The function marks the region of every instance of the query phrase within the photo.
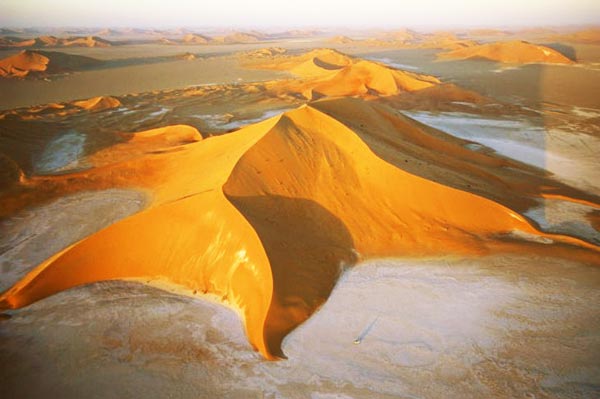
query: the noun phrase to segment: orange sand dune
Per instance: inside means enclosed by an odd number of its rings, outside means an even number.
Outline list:
[[[119,100],[113,97],[107,96],[100,96],[85,100],[77,101],[73,102],[72,104],[78,107],[88,110],[101,110],[119,107],[121,104]]]
[[[552,35],[550,38],[557,41],[563,41],[575,43],[594,44],[600,44],[600,28],[596,27],[582,30],[567,34]]]
[[[93,154],[88,160],[93,169],[66,175],[26,179],[21,183],[24,195],[33,195],[39,201],[77,191],[119,187],[140,188],[151,197],[148,208],[84,239],[46,260],[0,297],[0,308],[18,308],[69,287],[101,280],[129,278],[170,282],[194,291],[213,293],[241,309],[250,342],[267,358],[282,356],[280,344],[285,335],[312,314],[327,298],[344,264],[353,264],[359,257],[445,255],[449,254],[478,255],[500,250],[526,251],[597,260],[597,247],[573,238],[540,233],[514,211],[494,201],[417,176],[400,168],[401,162],[384,161],[364,140],[365,134],[394,137],[405,134],[400,142],[408,139],[437,155],[441,151],[468,152],[417,129],[420,125],[406,117],[395,117],[361,100],[339,99],[317,102],[229,134],[203,139],[193,127],[175,126],[127,135],[127,141]],[[327,109],[328,114],[354,112],[360,126],[354,129],[317,108]],[[554,245],[528,242],[511,235],[516,231],[553,241]],[[467,160],[471,163],[503,163],[481,153]],[[0,203],[23,202],[17,189]]]
[[[52,36],[40,36],[32,39],[22,40],[4,40],[0,42],[0,46],[7,47],[88,47],[109,47],[113,44],[109,41],[96,36],[75,36],[63,38]]]
[[[404,42],[412,41],[422,36],[416,32],[409,29],[394,30],[396,31],[387,32],[381,36],[381,39],[389,41],[393,41]]]
[[[109,47],[112,45],[111,42],[96,36],[89,36],[85,37],[72,37],[62,40],[62,45],[67,46],[95,47]]]
[[[25,50],[13,56],[0,60],[0,77],[16,77],[21,78],[33,73],[46,71],[48,67],[49,58],[43,55]]]
[[[281,70],[289,71],[300,78],[300,80],[282,81],[274,82],[267,86],[269,90],[281,95],[288,93],[297,93],[308,99],[313,99],[326,96],[385,95],[416,91],[439,84],[439,80],[432,76],[418,74],[394,69],[376,62],[358,59],[346,55],[331,49],[319,49],[295,56],[285,56],[275,57],[267,62],[247,64],[254,68]]]
[[[210,40],[211,39],[207,37],[202,35],[194,34],[188,34],[183,37],[182,42],[188,44],[208,44]]]
[[[475,36],[505,36],[509,34],[509,32],[501,30],[495,29],[473,29],[466,32],[469,34]]]
[[[237,43],[255,43],[261,41],[262,37],[257,34],[251,33],[240,32],[236,32],[231,34],[224,36],[215,37],[211,40],[216,43],[234,44]]]
[[[0,60],[0,77],[13,78],[22,78],[30,76],[42,76],[47,74],[68,72],[75,71],[88,67],[101,64],[99,60],[89,57],[67,54],[58,52],[36,51],[24,50],[13,56]]]
[[[513,63],[517,64],[532,63],[551,63],[572,64],[573,61],[551,48],[545,46],[532,44],[524,41],[508,41],[504,42],[498,42],[473,46],[444,53],[438,54],[438,59],[442,60],[455,59],[485,59],[505,63]]]
[[[270,47],[268,48],[263,48],[261,49],[248,51],[240,54],[242,57],[257,58],[261,58],[272,57],[284,54],[288,51],[284,48],[276,47]]]
[[[60,39],[56,37],[52,36],[40,36],[36,38],[35,39],[35,45],[42,46],[55,46],[59,45],[60,41]]]

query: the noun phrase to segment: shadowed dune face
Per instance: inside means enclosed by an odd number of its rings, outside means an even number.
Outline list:
[[[0,297],[0,308],[18,308],[62,290],[99,280],[126,279],[169,282],[193,291],[212,292],[240,309],[250,342],[267,358],[282,356],[281,343],[286,334],[312,314],[329,295],[343,265],[354,263],[359,257],[401,256],[480,255],[498,251],[530,251],[597,261],[597,247],[573,238],[542,233],[516,212],[496,202],[404,171],[399,160],[385,161],[365,143],[367,135],[387,136],[398,143],[409,140],[433,157],[439,151],[451,151],[466,161],[491,166],[505,162],[488,156],[469,156],[458,139],[445,144],[441,132],[428,131],[415,121],[384,112],[382,106],[373,107],[360,99],[337,99],[309,105],[225,135],[203,140],[198,131],[188,126],[174,126],[126,135],[125,141],[88,156],[91,169],[62,176],[46,176],[27,179],[2,200],[4,204],[61,197],[68,193],[112,187],[144,189],[151,199],[147,208],[70,246],[39,265]],[[343,115],[351,110],[363,126],[354,130],[316,107]],[[477,173],[477,168],[462,171],[466,174]]]
[[[273,298],[265,324],[265,340],[271,353],[280,357],[284,356],[281,347],[282,340],[293,329],[308,318],[329,296],[342,270],[342,265],[354,264],[356,259],[352,237],[341,220],[314,201],[300,198],[292,198],[274,195],[261,196],[227,196],[233,204],[240,211],[253,227],[261,241],[269,260],[273,277]]]

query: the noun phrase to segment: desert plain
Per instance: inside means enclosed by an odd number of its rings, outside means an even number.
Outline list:
[[[567,29],[418,31],[406,29],[375,31],[204,32],[184,30],[1,31],[0,48],[0,382],[3,398],[127,398],[591,398],[600,396],[600,29],[580,27]]]

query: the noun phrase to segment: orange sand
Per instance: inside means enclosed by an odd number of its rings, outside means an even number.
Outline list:
[[[451,59],[485,59],[505,63],[513,63],[517,64],[530,63],[551,63],[572,64],[572,61],[554,49],[545,46],[532,44],[524,41],[508,41],[504,42],[498,42],[467,47],[444,53],[438,54],[438,59],[444,60]]]
[[[203,140],[196,129],[186,126],[173,126],[123,136],[127,141],[89,156],[93,169],[67,175],[20,179],[22,188],[36,194],[37,200],[76,191],[118,187],[139,188],[149,193],[152,203],[144,210],[86,238],[49,258],[0,297],[0,308],[18,308],[72,286],[103,280],[126,278],[165,281],[196,291],[213,293],[241,309],[250,342],[267,358],[282,356],[280,344],[285,335],[312,314],[328,296],[344,264],[352,264],[360,257],[444,255],[450,254],[479,255],[497,251],[530,251],[597,261],[598,248],[577,239],[540,233],[516,212],[494,201],[411,174],[375,154],[358,132],[317,108],[342,113],[348,108],[375,133],[392,137],[411,130],[411,119],[375,112],[364,100],[334,99],[314,103],[232,133]],[[361,62],[345,63],[345,58],[333,53],[321,61],[334,66],[333,77],[343,71],[349,81],[363,79]],[[384,74],[368,84],[376,89],[400,84]],[[512,232],[516,231],[553,241],[554,245],[524,241]],[[447,151],[459,152],[456,147],[446,146]],[[359,114],[372,115],[369,122]],[[435,144],[435,138],[421,137]]]
[[[322,97],[368,95],[388,95],[421,90],[441,83],[436,77],[398,70],[379,63],[354,58],[331,49],[318,49],[296,56],[281,56],[273,57],[265,62],[256,62],[246,65],[256,68],[288,71],[300,78],[288,81],[278,81],[267,85],[267,89],[279,95],[297,93],[307,99],[313,99]]]
[[[84,100],[72,102],[74,103],[72,104],[83,109],[88,110],[101,110],[115,108],[119,107],[121,104],[119,100],[113,97],[107,96],[100,96]]]
[[[0,60],[0,77],[24,77],[33,72],[43,72],[48,68],[49,58],[37,53],[25,50],[13,56]]]
[[[0,77],[11,78],[22,78],[33,75],[44,76],[51,73],[67,72],[76,70],[102,63],[99,60],[89,57],[68,54],[57,52],[36,51],[24,50],[19,53],[10,57],[0,60]]]

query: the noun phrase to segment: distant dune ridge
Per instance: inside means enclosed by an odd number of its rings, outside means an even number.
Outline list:
[[[24,50],[13,56],[0,60],[0,77],[9,78],[23,78],[31,76],[44,76],[55,73],[62,73],[75,71],[101,64],[102,62],[93,58],[88,57],[57,52]]]
[[[12,37],[8,37],[0,38],[0,47],[80,47],[109,47],[113,44],[109,41],[96,36],[75,36],[60,38],[53,36],[40,36],[32,39],[23,39]]]
[[[307,99],[314,99],[325,96],[382,95],[388,95],[416,91],[433,86],[441,82],[435,77],[395,69],[380,63],[354,58],[332,49],[319,49],[298,55],[279,55],[264,61],[249,60],[248,67],[288,71],[301,78],[287,81],[280,81],[267,85],[268,89],[278,93],[297,93]]]
[[[594,27],[569,33],[561,34],[550,35],[549,37],[553,40],[587,44],[600,44],[600,27]]]
[[[467,47],[465,48],[438,54],[438,59],[442,60],[457,59],[483,59],[505,63],[523,64],[528,63],[552,63],[571,64],[574,62],[559,52],[547,46],[533,44],[525,41],[503,41]]]
[[[485,167],[510,166],[510,161],[466,150],[461,143],[447,139],[387,107],[362,100],[342,97],[317,101],[228,134],[204,139],[194,127],[178,125],[123,135],[123,142],[90,154],[86,160],[92,168],[67,175],[25,177],[17,168],[11,175],[17,180],[10,200],[19,204],[57,198],[74,192],[110,188],[139,188],[151,196],[145,209],[70,246],[44,261],[0,297],[0,309],[18,308],[70,287],[102,280],[134,279],[175,284],[190,293],[211,293],[239,308],[251,344],[269,360],[282,356],[281,343],[286,334],[305,320],[327,299],[344,265],[352,265],[360,259],[387,256],[483,255],[497,251],[525,251],[598,261],[598,248],[579,239],[540,232],[516,212],[492,200],[411,174],[399,167],[408,161],[405,154],[411,148],[435,158],[446,158],[464,172],[487,176]],[[380,73],[383,66],[350,59],[340,53],[318,51],[301,59],[313,62],[336,77],[341,69],[350,86],[387,89],[398,85],[393,70]],[[514,238],[515,230],[559,244],[551,245]],[[108,98],[86,100],[80,104],[91,109],[102,103],[114,103]],[[411,77],[404,85],[418,85],[428,81]],[[345,118],[350,114],[359,125],[354,126]],[[512,183],[502,180],[503,191]],[[535,186],[529,191],[540,195]],[[294,57],[285,58],[289,66]],[[520,191],[527,191],[520,181]]]

